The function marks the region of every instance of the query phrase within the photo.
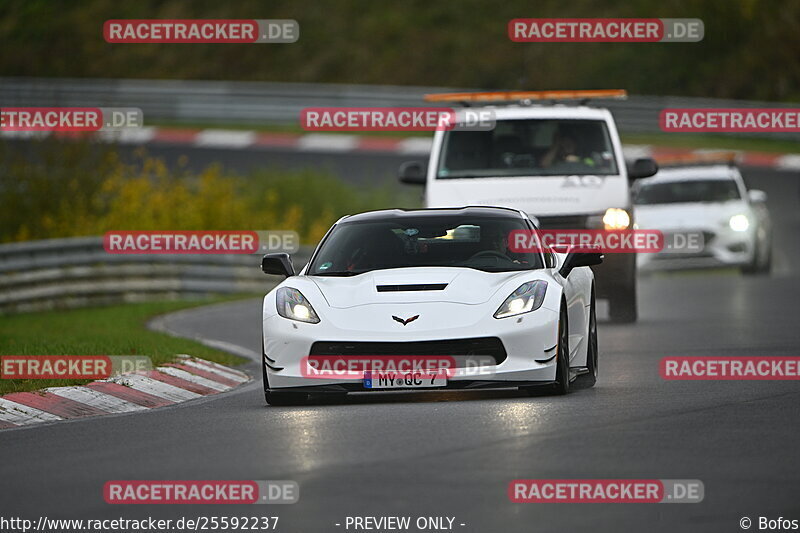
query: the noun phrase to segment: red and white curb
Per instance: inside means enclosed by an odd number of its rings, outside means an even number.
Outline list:
[[[12,393],[0,397],[0,429],[11,428],[75,418],[134,412],[170,405],[230,390],[250,380],[246,373],[219,364],[185,355],[179,355],[175,363],[168,363],[153,370],[121,375],[105,380],[94,381],[83,386],[53,387],[39,391]]]
[[[152,144],[190,146],[198,148],[225,149],[288,149],[300,152],[335,153],[366,152],[415,156],[428,156],[432,145],[432,137],[388,137],[325,133],[274,133],[243,130],[208,129],[188,129],[153,127],[144,128],[99,132],[95,135],[99,140],[134,145]],[[800,154],[781,154],[766,152],[676,148],[648,145],[625,145],[623,149],[627,158],[653,157],[657,160],[696,155],[702,155],[714,152],[737,153],[737,163],[747,166],[767,167],[782,170],[800,170]],[[0,131],[0,138],[40,138],[48,136],[50,132]],[[74,137],[82,134],[57,132],[53,134],[60,137]]]
[[[780,154],[765,152],[717,149],[694,149],[644,145],[623,145],[623,151],[626,158],[633,159],[641,157],[651,157],[660,162],[668,161],[672,162],[683,161],[690,165],[693,158],[700,160],[704,158],[713,159],[715,154],[723,155],[734,154],[736,163],[743,166],[765,167],[780,170],[800,170],[800,154]]]

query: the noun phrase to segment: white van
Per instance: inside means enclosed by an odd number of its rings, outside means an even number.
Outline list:
[[[493,111],[495,124],[492,130],[474,131],[459,129],[436,132],[426,172],[421,162],[405,162],[400,169],[400,180],[405,183],[425,184],[425,207],[455,207],[477,205],[503,206],[521,209],[536,219],[542,229],[633,229],[630,180],[647,177],[657,173],[657,164],[651,159],[638,159],[627,168],[613,116],[607,109],[578,105],[531,105],[527,99],[524,104],[484,107]],[[637,317],[636,292],[636,263],[634,254],[610,253],[596,271],[596,297],[609,299],[611,319],[618,322],[634,322]],[[542,93],[481,93],[480,101],[492,100],[485,95],[499,95],[498,101],[523,98]],[[431,95],[430,101],[463,101],[470,93],[456,95]],[[582,98],[580,91],[557,93],[568,98]]]

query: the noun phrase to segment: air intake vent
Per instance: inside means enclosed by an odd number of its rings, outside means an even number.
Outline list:
[[[378,292],[393,292],[416,291],[427,291],[444,290],[448,284],[446,283],[441,283],[437,284],[417,284],[395,285],[377,285],[376,287]]]

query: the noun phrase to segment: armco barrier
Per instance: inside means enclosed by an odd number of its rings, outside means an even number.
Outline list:
[[[104,250],[102,237],[79,237],[61,239],[23,242],[0,245],[0,313],[16,312],[125,301],[137,301],[148,298],[217,294],[252,293],[265,293],[279,280],[260,271],[260,254],[246,255],[233,254],[217,255],[125,255],[109,254]],[[297,271],[307,262],[312,251],[311,247],[303,247],[293,258]]]
[[[422,96],[428,93],[463,91],[468,89],[431,87],[292,83],[114,79],[91,79],[0,77],[0,107],[42,106],[137,107],[143,110],[145,123],[161,120],[191,123],[216,124],[297,124],[300,112],[304,107],[321,106],[351,107],[412,106],[436,105],[423,103]],[[659,132],[659,112],[665,108],[730,108],[797,107],[796,104],[703,98],[631,95],[627,100],[602,100],[600,104],[612,110],[620,130],[626,133],[644,133]],[[800,139],[800,135],[792,133],[747,134],[768,135],[772,138]]]

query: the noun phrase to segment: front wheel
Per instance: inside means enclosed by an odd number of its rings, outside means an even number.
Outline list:
[[[587,365],[587,372],[577,377],[575,383],[582,388],[592,388],[596,383],[598,372],[598,360],[599,356],[597,335],[596,311],[595,294],[592,289],[588,330]]]
[[[536,397],[554,394],[557,395],[563,395],[569,392],[570,384],[569,359],[569,330],[567,322],[568,318],[566,306],[562,303],[558,324],[558,340],[556,356],[556,374],[554,383],[546,385],[537,385],[528,387],[524,387],[524,391],[530,396]]]

